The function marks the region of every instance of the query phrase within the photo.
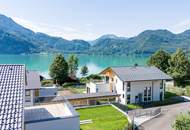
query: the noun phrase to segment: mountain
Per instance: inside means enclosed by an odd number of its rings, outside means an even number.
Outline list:
[[[3,15],[0,15],[0,53],[3,54],[25,54],[38,53],[45,52],[49,53],[60,52],[71,53],[69,52],[76,53],[85,53],[89,50],[90,46],[91,45],[87,42],[83,40],[71,40],[71,41],[64,39],[60,37],[53,37],[43,33],[36,33],[18,24],[11,19]]]
[[[128,38],[118,38],[114,37],[100,38],[95,40],[96,42],[91,48],[91,53],[97,54],[95,53],[99,52],[99,54],[105,54],[110,55],[115,54],[119,55],[128,54],[151,54],[158,50],[158,49],[162,48],[168,51],[169,52],[174,52],[177,48],[181,48],[185,50],[185,51],[189,51],[190,47],[190,30],[188,30],[182,33],[178,34],[174,34],[171,32],[167,30],[147,30],[134,37]]]
[[[178,34],[175,34],[167,30],[147,30],[134,37],[129,38],[123,37],[119,37],[115,35],[111,34],[104,35],[97,39],[92,41],[87,41],[79,39],[72,40],[68,40],[60,37],[55,37],[42,33],[36,33],[31,30],[24,27],[20,25],[15,22],[10,18],[0,14],[0,54],[20,54],[43,53],[53,53],[57,52],[72,53],[94,54],[111,55],[116,55],[139,54],[150,54],[154,53],[158,49],[162,48],[170,52],[174,52],[177,48],[181,48],[186,51],[190,51],[190,29]]]

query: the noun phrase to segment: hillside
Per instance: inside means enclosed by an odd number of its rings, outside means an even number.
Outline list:
[[[45,53],[43,52],[50,53],[60,52],[69,53],[84,53],[93,54],[112,55],[143,54],[150,54],[161,48],[162,48],[170,52],[174,52],[177,48],[181,48],[185,50],[185,51],[189,51],[190,47],[190,30],[185,31],[179,34],[175,34],[167,30],[147,30],[134,37],[129,38],[123,37],[119,37],[111,34],[107,35],[104,35],[97,39],[92,41],[87,41],[78,39],[72,40],[67,40],[63,38],[50,36],[46,34],[42,33],[36,33],[29,29],[23,27],[15,22],[10,18],[0,14],[0,54],[22,54],[41,53]]]

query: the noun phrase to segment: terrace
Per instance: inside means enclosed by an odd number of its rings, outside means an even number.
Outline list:
[[[79,116],[78,114],[70,104],[70,103],[66,101],[66,102],[49,103],[47,104],[38,105],[30,107],[26,107],[25,110],[25,125],[27,130],[39,130],[43,129],[50,130],[54,129],[59,130],[67,129],[74,130],[78,130],[79,128]],[[74,124],[76,125],[73,125]]]

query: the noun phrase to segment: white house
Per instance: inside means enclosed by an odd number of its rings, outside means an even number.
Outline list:
[[[102,81],[98,82],[94,82],[92,81],[86,85],[88,94],[89,93],[104,92],[112,92],[116,93],[120,95],[119,102],[123,104],[136,103],[148,102],[155,101],[162,101],[164,98],[165,84],[166,80],[171,80],[172,78],[157,68],[155,67],[135,66],[131,66],[133,67],[111,67],[107,68],[100,73],[104,78]]]

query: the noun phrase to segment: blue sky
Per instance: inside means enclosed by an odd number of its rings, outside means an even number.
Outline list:
[[[0,0],[0,13],[1,13],[13,18],[15,21],[37,32],[37,31],[47,33],[51,35],[57,36],[61,36],[67,39],[80,39],[91,40],[96,38],[104,34],[115,34],[119,36],[123,36],[128,37],[134,36],[147,29],[167,29],[175,33],[179,33],[187,29],[190,29],[190,6],[189,8],[190,2],[189,0]]]

